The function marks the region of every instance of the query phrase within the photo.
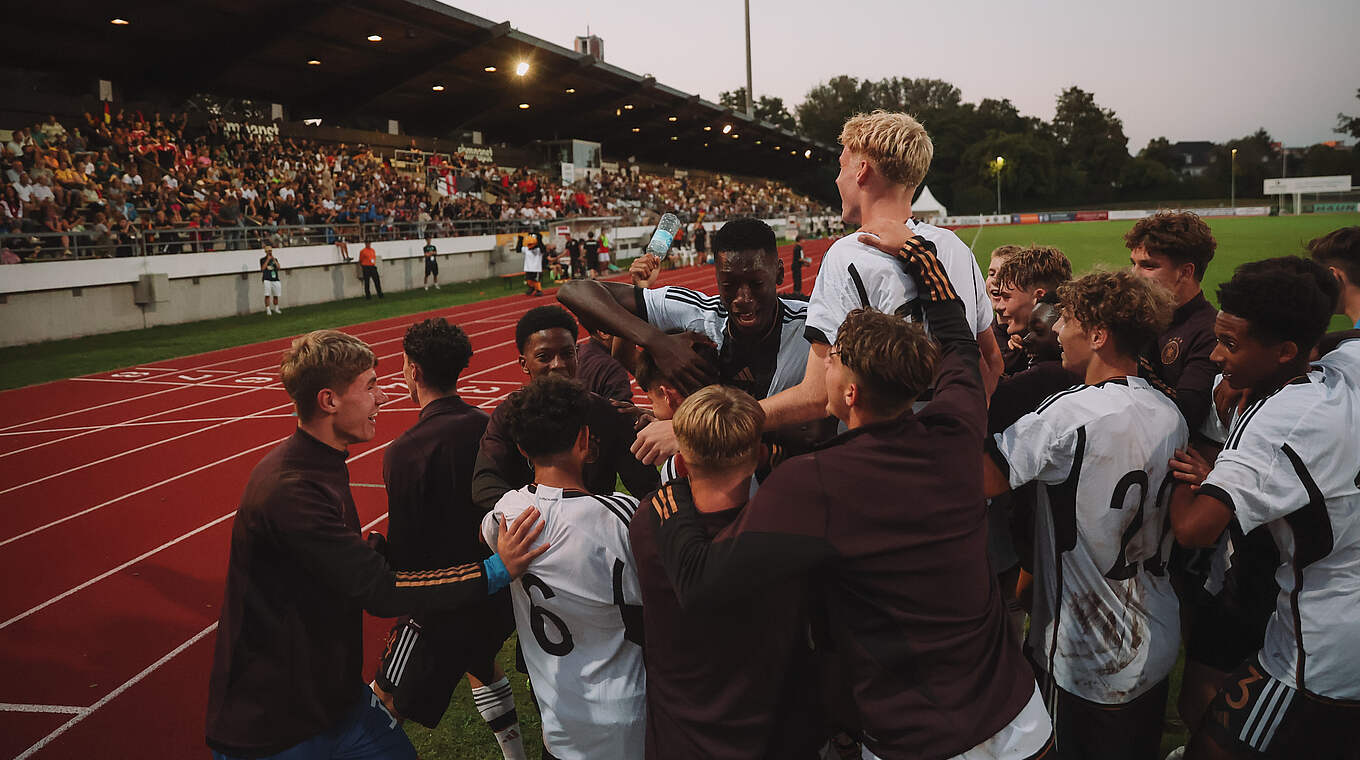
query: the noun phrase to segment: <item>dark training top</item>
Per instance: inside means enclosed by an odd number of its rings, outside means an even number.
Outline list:
[[[1003,365],[1002,376],[1006,377],[1024,371],[1029,365],[1028,357],[1022,348],[1012,348],[1009,343],[1010,339],[1006,326],[1002,325],[998,320],[994,319],[991,326],[996,341],[1003,357]]]
[[[590,391],[606,398],[629,402],[633,399],[630,377],[624,366],[605,349],[593,340],[589,340],[579,344],[577,357],[578,365],[577,379]]]
[[[362,686],[362,611],[386,618],[429,609],[448,609],[487,598],[489,584],[483,563],[471,563],[420,573],[394,572],[360,534],[361,526],[350,490],[346,455],[300,430],[264,457],[251,473],[233,525],[226,584],[209,687],[206,727],[207,744],[222,754],[246,758],[273,755],[335,726],[351,710],[357,687]]]
[[[655,519],[633,519],[629,530],[641,591],[646,640],[647,702],[646,760],[705,758],[713,760],[812,760],[825,740],[814,704],[816,679],[806,642],[807,610],[805,584],[798,578],[766,586],[759,595],[710,612],[682,611],[657,552]],[[639,511],[654,511],[680,501],[692,506],[688,479],[681,478],[664,486],[640,505]],[[705,537],[711,538],[739,518],[741,507],[712,513],[697,512],[697,522]]]
[[[880,757],[949,757],[972,748],[1007,726],[1034,695],[1034,677],[1008,624],[996,580],[986,558],[987,530],[982,468],[987,409],[979,368],[980,352],[959,300],[925,302],[926,317],[942,346],[934,398],[919,412],[850,430],[815,452],[789,460],[774,471],[734,525],[710,543],[693,507],[678,502],[662,510],[640,510],[638,519],[655,520],[659,553],[681,604],[688,610],[759,597],[766,589],[795,577],[809,580],[825,603],[830,635],[861,717],[865,746]]]
[[[1017,373],[1002,378],[992,396],[988,412],[988,433],[999,433],[1004,431],[1026,414],[1035,411],[1042,402],[1051,395],[1083,382],[1083,378],[1064,369],[1060,360],[1038,362]]]
[[[645,495],[656,489],[660,482],[658,468],[642,464],[630,453],[636,435],[631,418],[617,411],[605,397],[590,393],[591,404],[587,414],[593,457],[587,461],[584,471],[584,484],[593,494],[612,494],[620,477],[630,493]],[[493,412],[477,456],[472,487],[473,500],[483,513],[491,511],[504,493],[521,488],[533,482],[531,465],[520,453],[507,428],[504,404]]]
[[[1192,435],[1200,430],[1212,405],[1213,382],[1219,371],[1217,366],[1209,357],[1216,343],[1214,328],[1217,312],[1201,292],[1174,311],[1171,326],[1156,340],[1156,352],[1149,351],[1140,358],[1140,375],[1164,392],[1173,400],[1186,420]]]
[[[479,537],[483,513],[471,500],[471,486],[477,449],[490,417],[455,395],[432,401],[421,410],[417,423],[392,442],[383,456],[383,474],[387,489],[389,514],[388,559],[395,570],[425,570],[462,562],[480,561],[492,553]]]

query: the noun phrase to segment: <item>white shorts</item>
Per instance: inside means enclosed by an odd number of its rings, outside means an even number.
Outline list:
[[[1037,684],[1033,694],[1026,705],[1009,724],[991,737],[973,748],[955,756],[949,760],[1022,760],[1033,756],[1043,750],[1053,734],[1052,724]],[[866,747],[862,749],[862,760],[880,760]]]
[[[281,281],[264,281],[264,292],[266,297],[272,296],[278,298],[281,294]]]

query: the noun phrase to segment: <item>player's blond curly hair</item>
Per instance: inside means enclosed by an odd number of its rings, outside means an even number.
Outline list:
[[[1086,332],[1101,327],[1108,331],[1118,352],[1126,357],[1137,357],[1169,326],[1174,308],[1172,294],[1162,286],[1127,269],[1110,271],[1098,270],[1057,286],[1061,312],[1065,319],[1075,319]]]
[[[759,451],[760,438],[766,416],[758,401],[741,390],[719,385],[710,385],[689,396],[675,412],[673,423],[676,439],[685,455],[685,462],[691,469],[699,471],[725,471],[741,465],[753,466]]]
[[[377,358],[369,346],[360,339],[335,330],[317,330],[295,339],[281,359],[280,373],[283,386],[296,405],[299,419],[307,422],[317,413],[317,394],[323,389],[342,391],[361,373],[377,366]]]
[[[933,157],[933,143],[922,124],[909,114],[889,112],[880,109],[868,114],[857,114],[845,122],[838,141],[851,152],[860,154],[891,182],[913,188],[920,185],[924,179]]]

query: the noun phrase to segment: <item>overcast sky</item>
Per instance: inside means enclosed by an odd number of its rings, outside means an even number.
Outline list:
[[[1052,119],[1056,94],[1074,84],[1094,93],[1099,104],[1117,111],[1134,154],[1156,135],[1176,140],[1228,140],[1263,128],[1290,147],[1342,138],[1333,132],[1338,112],[1360,114],[1356,91],[1360,86],[1360,0],[1196,0],[1128,2],[1061,0],[996,1],[952,0],[930,3],[877,0],[751,0],[754,91],[783,98],[792,109],[813,85],[840,74],[872,79],[894,76],[939,78],[959,86],[965,101],[1009,97],[1022,113]],[[689,0],[669,3],[617,0],[458,0],[448,4],[566,47],[587,28],[604,39],[606,61],[637,73],[654,75],[659,82],[716,101],[719,93],[746,83],[742,0]]]

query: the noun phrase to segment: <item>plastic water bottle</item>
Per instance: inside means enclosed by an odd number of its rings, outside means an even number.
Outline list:
[[[662,216],[654,233],[645,251],[664,259],[668,255],[676,233],[680,227],[680,221],[676,215],[668,212]]]

